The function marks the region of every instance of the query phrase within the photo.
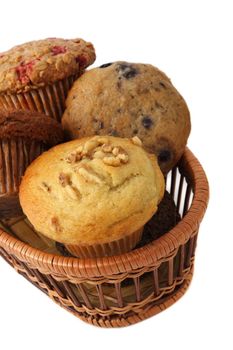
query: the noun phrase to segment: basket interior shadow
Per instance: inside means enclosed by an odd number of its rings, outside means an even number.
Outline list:
[[[81,259],[63,256],[54,242],[35,231],[25,217],[0,221],[0,255],[23,276],[57,303],[83,320],[94,325],[105,327],[118,327],[133,324],[149,317],[163,310],[171,305],[183,295],[190,283],[193,273],[193,266],[199,226],[207,207],[209,194],[207,178],[200,164],[190,150],[186,149],[181,161],[168,175],[166,179],[166,188],[174,200],[177,211],[182,219],[170,231],[148,244],[125,254],[109,257],[90,259]]]

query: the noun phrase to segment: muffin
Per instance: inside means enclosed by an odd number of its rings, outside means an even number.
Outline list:
[[[62,118],[62,122],[67,139],[81,138],[95,134],[102,135],[106,134],[123,137],[132,137],[136,135],[142,140],[144,146],[148,152],[156,154],[162,170],[165,174],[175,165],[183,153],[191,129],[189,110],[184,100],[166,75],[158,69],[151,65],[122,62],[117,62],[104,65],[86,72],[76,81],[68,95],[65,112]]]
[[[155,156],[147,153],[141,146],[140,140],[136,137],[131,140],[107,136],[103,137],[95,136],[72,141],[56,146],[36,159],[27,169],[20,186],[20,202],[24,212],[37,231],[52,239],[65,245],[69,252],[79,257],[93,257],[113,255],[129,251],[135,246],[140,239],[144,225],[152,216],[156,212],[158,204],[164,195],[164,178],[159,167]]]
[[[40,113],[36,112],[18,110],[16,111],[0,111],[0,218],[10,218],[22,214],[18,198],[18,191],[20,182],[25,170],[29,164],[45,150],[63,140],[63,132],[59,123],[52,119]]]
[[[19,45],[14,47],[8,51],[0,54],[0,107],[8,109],[10,108],[23,109],[38,111],[54,118],[60,121],[65,105],[65,99],[70,88],[73,82],[84,70],[88,66],[95,61],[95,52],[92,44],[80,39],[76,39],[68,40],[56,38],[50,38],[42,40],[34,41]]]
[[[177,210],[176,205],[173,198],[169,192],[165,191],[164,195],[161,201],[158,206],[158,210],[156,212],[152,217],[147,223],[144,228],[142,237],[140,241],[135,248],[139,248],[157,239],[172,229],[180,220],[180,215]]]

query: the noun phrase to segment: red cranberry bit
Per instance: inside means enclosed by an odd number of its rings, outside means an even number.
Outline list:
[[[23,83],[27,84],[30,80],[29,76],[33,69],[33,65],[35,64],[36,60],[34,60],[27,63],[21,62],[21,64],[17,67],[16,68],[16,72],[18,76],[18,79]]]
[[[77,63],[79,63],[80,68],[82,68],[86,67],[87,63],[87,59],[84,55],[80,55],[75,58],[75,59]]]
[[[54,46],[51,48],[52,54],[53,56],[64,53],[66,53],[67,50],[66,47],[62,46]]]

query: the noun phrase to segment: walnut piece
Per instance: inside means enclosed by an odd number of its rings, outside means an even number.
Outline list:
[[[62,172],[62,173],[59,174],[59,180],[60,184],[64,187],[68,185],[70,185],[71,182],[70,179],[69,175],[66,174]]]
[[[88,162],[93,159],[102,159],[106,165],[117,166],[128,163],[129,158],[127,152],[120,146],[114,146],[110,144],[109,140],[105,137],[100,137],[88,140],[87,142],[80,146],[67,157],[66,161],[72,164],[82,160],[82,163],[79,163],[82,169],[83,160],[84,161]],[[80,167],[79,166],[75,168],[75,172],[79,172],[84,178],[86,175],[86,180],[94,181],[95,173],[94,175],[88,171],[86,169],[79,171]],[[139,138],[136,142],[140,142]],[[99,183],[98,182],[97,178],[95,182]]]
[[[138,146],[142,146],[142,142],[138,136],[134,136],[132,139],[133,144],[137,145]]]
[[[86,154],[94,149],[99,146],[99,142],[96,140],[91,140],[87,141],[84,145],[83,149],[83,153],[87,153]]]
[[[93,158],[103,159],[106,155],[103,151],[99,150],[95,151],[95,153],[93,154]]]
[[[118,155],[120,150],[119,147],[114,147],[112,151],[113,155],[116,156]]]
[[[76,149],[76,153],[80,154],[81,153],[83,152],[83,146],[82,145],[80,146]]]
[[[129,158],[127,154],[123,153],[119,153],[117,156],[118,160],[119,158],[121,162],[125,164],[126,163],[128,162]]]
[[[80,160],[81,159],[81,155],[75,152],[72,152],[69,156],[64,159],[69,163],[73,164]]]
[[[104,156],[103,161],[106,165],[115,166],[119,166],[121,164],[121,160],[119,158],[111,157],[105,157]]]
[[[94,171],[89,168],[85,167],[81,167],[78,169],[78,173],[88,182],[93,182],[98,184],[102,183],[102,181]]]
[[[59,223],[59,221],[57,217],[53,217],[52,216],[51,221],[52,226],[57,233],[63,232],[62,231],[62,229]]]
[[[111,153],[113,148],[112,147],[112,146],[107,144],[103,144],[102,147],[102,151],[106,153]]]

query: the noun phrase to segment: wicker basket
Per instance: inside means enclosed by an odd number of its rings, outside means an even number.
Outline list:
[[[52,241],[41,236],[35,232],[25,218],[20,218],[1,222],[0,237],[0,254],[19,273],[48,295],[54,301],[83,320],[97,326],[106,327],[117,327],[131,325],[158,313],[171,305],[184,294],[192,278],[195,251],[199,226],[205,212],[208,201],[208,183],[204,172],[201,166],[190,150],[186,150],[179,164],[167,177],[167,189],[173,197],[182,219],[174,228],[153,242],[132,252],[117,256],[92,259],[81,259],[62,256]]]

